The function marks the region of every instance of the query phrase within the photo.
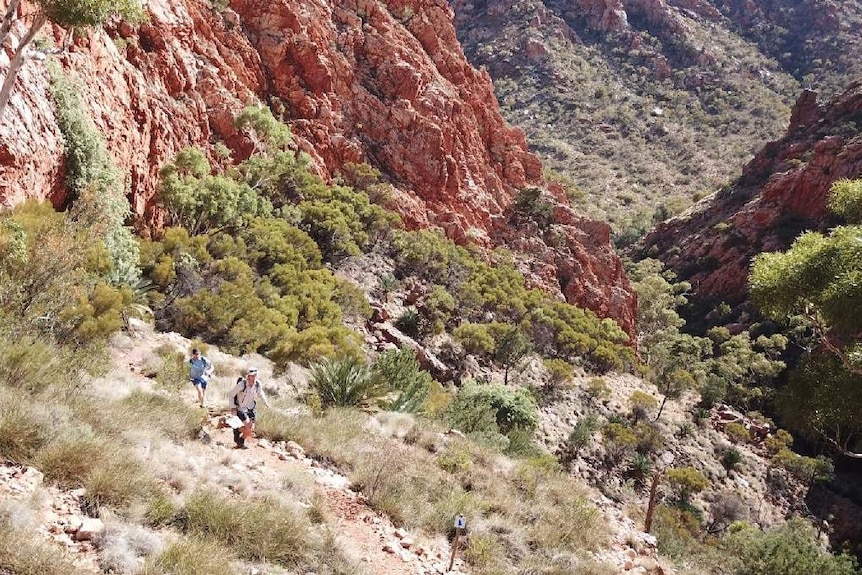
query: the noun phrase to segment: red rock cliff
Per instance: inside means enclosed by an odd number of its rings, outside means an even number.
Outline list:
[[[518,187],[541,183],[541,163],[527,149],[523,133],[503,123],[488,75],[471,67],[465,59],[452,26],[453,12],[444,0],[391,0],[385,4],[370,0],[232,0],[230,8],[219,14],[204,0],[148,0],[149,20],[136,28],[119,22],[77,39],[68,53],[57,57],[67,73],[80,82],[83,95],[116,163],[127,171],[134,213],[143,223],[158,221],[153,201],[159,168],[187,145],[206,146],[221,139],[241,155],[247,144],[233,127],[232,118],[244,106],[258,102],[272,103],[291,127],[299,146],[313,157],[315,169],[326,179],[347,161],[371,163],[391,178],[399,197],[399,211],[411,227],[439,226],[458,241],[468,237],[487,244]],[[49,197],[59,206],[64,200],[62,143],[50,99],[44,61],[35,57],[25,65],[0,128],[0,202],[8,206],[28,197]],[[587,243],[577,243],[578,266],[587,271],[551,288],[570,294],[570,300],[619,321],[629,332],[633,327],[634,297],[605,233],[593,238],[589,220],[576,225]],[[42,32],[61,45],[65,31],[47,26]]]
[[[746,298],[749,266],[752,257],[761,252],[785,250],[802,229],[824,230],[832,224],[826,206],[829,188],[837,179],[862,177],[862,82],[856,82],[843,94],[824,105],[819,105],[814,92],[804,92],[799,98],[792,114],[790,125],[784,137],[765,146],[744,169],[742,177],[736,182],[704,200],[686,214],[660,225],[644,239],[644,254],[659,257],[682,277],[692,282],[698,296],[737,302]]]

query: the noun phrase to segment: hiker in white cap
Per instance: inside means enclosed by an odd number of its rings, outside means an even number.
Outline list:
[[[245,439],[251,436],[254,430],[257,400],[259,396],[267,407],[271,407],[263,390],[261,383],[257,378],[258,372],[257,368],[248,368],[245,377],[239,378],[229,398],[232,413],[245,423],[242,427],[233,429],[234,439],[237,448],[246,450]]]

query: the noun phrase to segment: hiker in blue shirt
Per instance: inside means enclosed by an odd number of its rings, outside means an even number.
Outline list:
[[[234,440],[237,448],[246,450],[245,439],[251,436],[254,430],[256,415],[257,399],[260,398],[267,407],[271,407],[263,390],[261,383],[257,378],[258,370],[254,368],[249,368],[245,377],[239,378],[229,397],[230,404],[232,413],[238,417],[245,424],[240,428],[233,428]]]
[[[200,407],[206,407],[206,391],[209,380],[213,374],[213,365],[205,356],[201,355],[200,350],[196,348],[192,350],[192,356],[189,360],[190,370],[190,380],[196,389]]]

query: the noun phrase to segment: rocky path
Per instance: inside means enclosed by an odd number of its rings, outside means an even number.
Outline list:
[[[392,524],[388,517],[371,509],[363,495],[351,489],[349,479],[335,470],[323,466],[317,461],[307,456],[301,446],[293,442],[279,442],[274,444],[264,439],[249,440],[249,449],[242,452],[242,465],[257,472],[258,481],[267,481],[289,471],[290,465],[299,465],[313,478],[331,526],[337,535],[337,539],[347,554],[363,566],[370,575],[434,575],[446,573],[450,551],[449,545],[441,541],[427,542]],[[206,427],[213,449],[230,449],[233,442],[230,429],[219,428],[217,416],[211,418]],[[451,574],[457,575],[465,573],[462,561],[457,558]]]
[[[301,446],[292,442],[271,443],[264,439],[249,440],[250,447],[232,465],[249,478],[256,487],[277,484],[283,475],[301,468],[312,478],[328,524],[344,552],[369,575],[436,575],[446,573],[450,550],[446,541],[422,541],[405,530],[394,526],[389,518],[371,509],[363,495],[351,489],[348,478],[308,457]],[[43,475],[35,468],[0,462],[0,498],[31,500],[38,489],[47,495],[39,498],[41,505],[35,516],[40,532],[60,545],[73,555],[78,566],[88,572],[101,573],[98,540],[105,528],[101,519],[87,517],[80,507],[83,490],[62,490],[44,483]],[[213,452],[213,458],[217,460],[223,451],[231,449],[232,439],[230,430],[217,428],[218,416],[207,420],[204,437]],[[452,575],[463,575],[466,569],[459,558],[455,563]]]

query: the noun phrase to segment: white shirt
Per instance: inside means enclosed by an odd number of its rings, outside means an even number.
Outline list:
[[[260,381],[256,379],[254,384],[250,385],[244,377],[235,386],[229,397],[229,401],[231,408],[235,408],[241,411],[247,411],[255,409],[258,395],[266,406],[271,407],[265,395]]]

